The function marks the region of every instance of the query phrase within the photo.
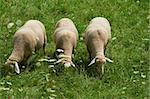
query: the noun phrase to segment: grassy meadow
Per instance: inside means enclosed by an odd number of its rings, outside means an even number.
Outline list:
[[[150,79],[149,74],[150,58],[150,43],[150,36],[149,32],[150,27],[149,22],[150,18],[149,5],[150,7],[149,0],[0,0],[0,68],[4,67],[4,64],[11,53],[12,49],[12,39],[14,34],[16,30],[24,24],[27,20],[34,19],[40,20],[45,26],[48,39],[48,44],[46,49],[47,53],[46,55],[52,55],[55,50],[55,45],[53,39],[54,26],[59,19],[66,17],[72,19],[76,26],[79,32],[79,38],[77,46],[75,50],[75,55],[74,62],[78,68],[77,70],[71,69],[65,70],[63,73],[62,71],[55,73],[53,68],[51,68],[49,63],[43,62],[39,63],[37,60],[45,57],[42,53],[36,55],[33,63],[34,67],[32,70],[23,72],[17,76],[16,74],[4,76],[3,74],[4,70],[2,69],[0,71],[0,99],[150,99]],[[106,52],[106,56],[113,60],[113,63],[107,63],[105,66],[105,74],[102,80],[87,76],[87,73],[85,69],[88,63],[88,53],[86,47],[84,43],[83,36],[85,29],[91,19],[98,16],[101,16],[106,18],[110,21],[112,30],[112,41],[108,44]],[[8,26],[9,23],[15,23],[10,29]]]

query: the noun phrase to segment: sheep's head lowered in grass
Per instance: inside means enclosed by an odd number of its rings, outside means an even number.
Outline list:
[[[111,63],[114,62],[112,60],[104,56],[100,55],[97,55],[100,53],[97,53],[95,58],[92,60],[88,66],[90,66],[95,63],[103,64],[107,63],[105,62],[107,61]]]
[[[17,62],[9,59],[6,60],[8,61],[4,64],[10,65],[7,67],[9,68],[10,66],[11,70],[15,70],[15,72],[19,74],[20,72],[19,66]]]
[[[72,66],[75,67],[74,63],[72,61],[72,57],[68,55],[66,55],[64,54],[64,50],[60,49],[57,49],[56,51],[57,55],[56,56],[58,61],[55,62],[55,64],[61,63],[64,64],[64,67],[68,67]]]

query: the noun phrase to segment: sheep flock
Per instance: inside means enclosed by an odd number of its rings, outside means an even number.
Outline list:
[[[12,52],[8,58],[5,63],[7,67],[8,68],[12,70],[18,74],[22,72],[20,70],[23,66],[26,67],[28,66],[28,61],[30,57],[41,49],[43,49],[43,54],[45,55],[46,54],[46,50],[45,50],[47,43],[47,39],[45,25],[44,27],[43,23],[37,20],[28,20],[25,24],[16,31],[13,37],[12,44],[13,42],[13,48]],[[109,22],[106,18],[102,17],[95,17],[90,21],[88,26],[86,27],[84,35],[84,40],[87,50],[89,54],[89,63],[87,67],[95,67],[101,78],[104,73],[104,65],[107,61],[110,62],[114,62],[105,56],[105,52],[107,45],[111,39],[111,27]],[[54,51],[55,59],[54,64],[57,65],[57,64],[61,64],[66,68],[76,67],[75,63],[73,63],[74,50],[75,50],[78,40],[78,31],[75,25],[71,19],[67,18],[62,18],[56,23],[55,28],[53,35],[54,40],[55,44],[55,53]],[[44,59],[49,63],[50,59]]]

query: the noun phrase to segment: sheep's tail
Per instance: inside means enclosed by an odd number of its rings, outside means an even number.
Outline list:
[[[95,58],[87,65],[89,66],[94,65],[92,64],[96,63],[96,58]]]
[[[113,63],[113,60],[109,59],[110,58],[105,57],[106,61],[111,62],[109,63]]]

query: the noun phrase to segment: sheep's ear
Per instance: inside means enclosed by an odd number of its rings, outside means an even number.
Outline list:
[[[17,62],[15,62],[15,72],[19,74],[20,72],[20,70]]]
[[[60,49],[57,49],[56,52],[60,53],[64,53],[64,50]]]
[[[75,67],[75,65],[72,61],[71,66]]]
[[[94,58],[90,63],[88,66],[90,66],[96,62],[96,58]]]
[[[55,54],[55,55],[57,59],[59,55],[65,52],[64,51],[63,49],[56,49]]]
[[[101,67],[102,71],[102,75],[104,75],[104,64],[102,64],[102,69]]]
[[[106,57],[105,56],[106,61],[111,62],[109,63],[113,63],[114,62],[110,59]]]

